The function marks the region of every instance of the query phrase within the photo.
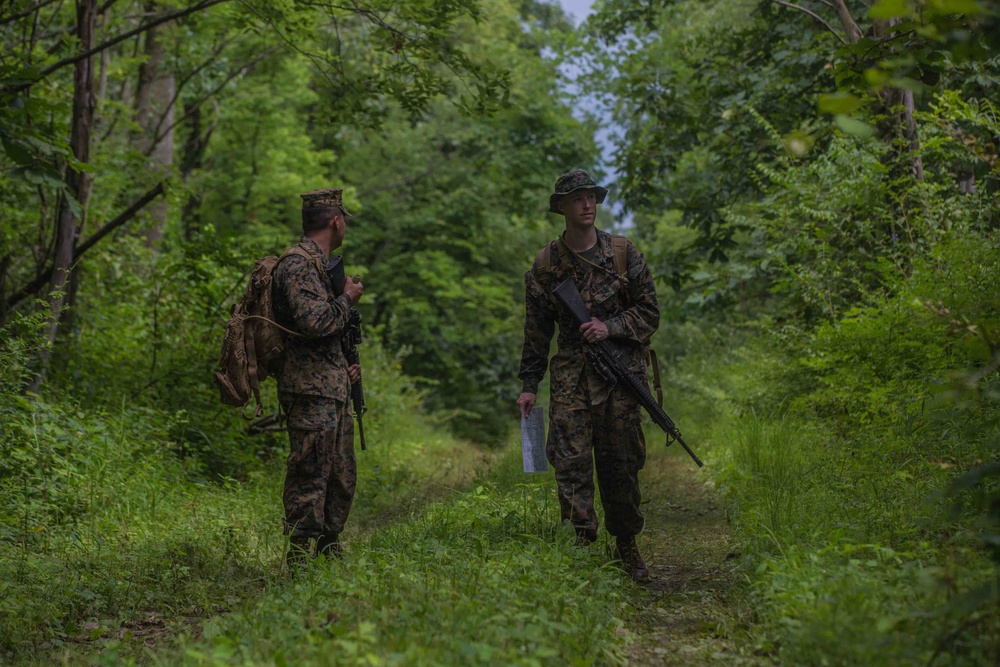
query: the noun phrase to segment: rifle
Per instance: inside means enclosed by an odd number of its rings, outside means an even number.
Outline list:
[[[653,420],[666,434],[666,446],[670,446],[673,441],[678,441],[698,466],[702,467],[703,463],[685,442],[675,424],[653,397],[643,381],[627,368],[625,352],[620,346],[609,340],[603,340],[588,345],[586,353],[588,359],[602,377],[611,383],[623,382],[625,386],[637,399]],[[580,325],[591,321],[591,316],[572,278],[568,278],[554,288],[553,293],[559,301]]]
[[[350,307],[347,326],[341,337],[342,346],[348,365],[360,364],[360,357],[357,347],[363,340],[361,329],[361,315],[355,306]],[[357,382],[351,384],[351,398],[354,415],[357,419],[359,436],[362,450],[366,450],[366,444],[363,427],[363,416],[367,410],[365,403],[363,385],[360,377]],[[342,255],[336,255],[329,260],[325,267],[333,285],[335,295],[339,296],[343,294],[346,279]]]

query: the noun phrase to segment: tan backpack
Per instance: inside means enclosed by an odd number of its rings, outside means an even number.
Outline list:
[[[224,404],[244,408],[253,396],[256,400],[255,417],[261,417],[263,410],[259,387],[262,381],[279,370],[288,337],[301,335],[278,324],[275,317],[272,294],[273,272],[282,259],[291,254],[296,254],[310,258],[304,250],[296,246],[279,256],[267,256],[256,261],[249,281],[239,302],[233,305],[223,340],[218,371],[213,372],[214,380],[219,388],[221,400]],[[322,277],[323,269],[321,262],[316,260]]]

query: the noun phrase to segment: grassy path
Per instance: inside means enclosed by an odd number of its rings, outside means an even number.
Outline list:
[[[647,521],[640,543],[653,580],[635,594],[636,614],[629,627],[636,639],[629,651],[630,665],[672,665],[715,664],[738,665],[764,664],[755,658],[741,656],[733,636],[748,612],[737,588],[739,554],[731,541],[725,511],[715,492],[707,483],[707,473],[698,469],[676,446],[670,450],[656,449],[656,440],[650,439],[650,456],[642,477],[644,497],[650,502],[643,507]]]
[[[748,613],[737,585],[738,575],[724,510],[700,471],[679,451],[653,446],[643,477],[647,526],[640,542],[654,578],[647,587],[634,586],[609,563],[611,550],[573,547],[572,535],[560,529],[552,476],[525,476],[520,470],[520,454],[512,449],[499,457],[471,447],[433,446],[423,450],[418,469],[379,472],[377,458],[369,461],[370,484],[365,486],[347,535],[348,557],[341,561],[317,562],[293,579],[282,572],[280,543],[273,538],[256,558],[264,579],[251,591],[243,589],[226,607],[188,614],[182,609],[109,625],[105,632],[85,633],[46,655],[46,661],[114,663],[223,665],[238,664],[511,664],[748,665],[761,663],[740,653],[740,630]],[[275,525],[277,488],[266,485],[254,494],[252,525]],[[218,498],[220,508],[234,510],[237,496]]]

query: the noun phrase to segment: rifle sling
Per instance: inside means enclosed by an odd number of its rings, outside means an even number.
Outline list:
[[[654,388],[659,406],[663,408],[663,395],[660,378],[660,374],[657,356],[655,352],[651,347],[647,347],[646,349],[649,359],[649,365],[652,367]]]

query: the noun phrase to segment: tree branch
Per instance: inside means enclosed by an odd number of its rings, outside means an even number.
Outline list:
[[[837,15],[848,37],[850,43],[857,43],[863,37],[863,33],[853,18],[848,7],[843,0],[832,0],[833,8]]]
[[[167,108],[161,115],[153,132],[154,137],[159,136],[159,131],[168,114],[168,110],[176,104],[185,85],[195,77],[199,73],[216,61],[222,52],[233,40],[224,40],[214,47],[211,54],[208,59],[177,80],[174,94],[167,106]],[[154,140],[153,145],[159,143],[159,140]]]
[[[74,250],[73,262],[77,261],[83,254],[110,233],[133,217],[151,201],[164,192],[164,184],[160,182],[135,202],[131,206],[105,225],[86,241]],[[6,309],[10,309],[26,297],[41,288],[51,277],[53,271],[51,267],[39,275],[29,284],[11,295],[6,302]]]
[[[183,17],[229,0],[203,0],[196,5],[177,11],[162,15],[158,18],[85,51],[63,59],[43,70],[35,81],[17,86],[10,90],[9,95],[21,92],[57,70],[63,67],[80,61],[161,24]]]
[[[809,9],[784,0],[770,0],[776,4],[796,10],[806,14],[822,25],[838,39],[843,44],[849,43],[825,20],[813,11]]]
[[[27,17],[33,14],[43,8],[57,1],[58,0],[44,0],[31,8],[20,13],[6,18],[0,18],[0,25],[4,25]]]
[[[215,96],[234,79],[279,50],[276,46],[265,50],[252,60],[229,72],[224,80],[210,91],[197,98],[190,106],[188,110],[164,129],[160,131],[166,116],[166,111],[161,117],[154,131],[154,138],[150,145],[150,149],[145,152],[147,157],[154,148],[166,135],[170,131],[190,117],[194,109]],[[175,104],[177,98],[176,94],[170,105]]]

